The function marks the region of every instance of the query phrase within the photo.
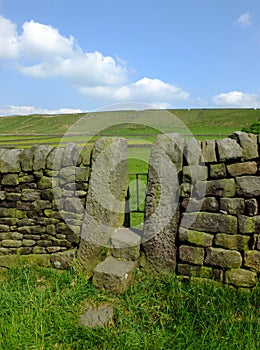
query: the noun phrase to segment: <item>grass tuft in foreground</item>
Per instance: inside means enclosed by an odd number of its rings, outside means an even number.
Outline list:
[[[6,272],[1,278],[0,303],[0,349],[35,349],[39,350],[70,349],[76,350],[97,349],[157,349],[218,349],[251,350],[259,348],[260,342],[260,326],[259,322],[260,298],[260,286],[250,294],[236,291],[214,285],[204,286],[193,281],[185,281],[181,282],[171,275],[165,275],[158,277],[149,276],[138,272],[133,286],[123,295],[117,296],[97,291],[90,282],[85,280],[83,276],[72,271],[58,272],[51,269],[45,269],[34,266],[30,267],[15,268]],[[115,311],[114,324],[105,328],[87,329],[80,325],[78,321],[80,314],[85,311],[87,304],[96,305],[101,302],[107,302],[114,305]]]

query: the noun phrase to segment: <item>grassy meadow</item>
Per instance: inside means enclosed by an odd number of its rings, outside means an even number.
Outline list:
[[[226,287],[221,287],[216,284],[202,284],[192,280],[185,280],[181,281],[170,274],[157,277],[145,274],[139,271],[136,275],[134,284],[122,295],[114,295],[98,290],[78,272],[71,270],[63,272],[31,266],[21,266],[10,270],[1,275],[0,304],[0,350],[7,350],[104,350],[108,349],[117,350],[157,350],[162,349],[199,350],[258,350],[260,343],[260,286],[251,293],[236,291]],[[89,305],[97,305],[101,303],[105,303],[114,306],[114,313],[113,322],[105,328],[88,329],[78,323],[80,315],[85,312]]]

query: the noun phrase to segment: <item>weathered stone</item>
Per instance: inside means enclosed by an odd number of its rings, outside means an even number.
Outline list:
[[[195,212],[202,211],[217,212],[219,208],[219,204],[216,198],[214,197],[206,197],[201,200],[197,200],[193,198],[191,198],[188,200],[188,204],[186,207],[186,212]]]
[[[8,225],[0,224],[0,232],[8,232],[9,230],[9,226]]]
[[[0,240],[9,240],[11,237],[11,232],[0,232]]]
[[[14,240],[22,240],[23,238],[23,234],[22,234],[18,232],[12,232],[11,234],[11,238]]]
[[[202,155],[201,150],[201,143],[193,138],[189,138],[191,139],[186,140],[185,144],[184,153],[185,158],[188,165],[198,165],[200,164]]]
[[[215,245],[221,247],[232,250],[238,250],[240,251],[249,249],[249,245],[248,244],[250,240],[250,236],[240,235],[231,235],[223,234],[219,233],[221,234],[217,234],[215,238]]]
[[[3,218],[17,218],[16,213],[16,209],[12,208],[1,208],[0,206],[0,217]]]
[[[52,245],[52,241],[46,240],[39,240],[38,242],[37,240],[37,245],[41,247],[47,247]]]
[[[93,144],[88,144],[86,145],[85,145],[81,152],[82,160],[82,164],[85,166],[89,166],[91,164],[91,160],[93,149]]]
[[[16,252],[17,255],[27,255],[32,253],[32,248],[30,247],[19,247]]]
[[[13,240],[9,239],[10,240],[3,240],[1,243],[3,247],[8,247],[12,248],[10,247],[16,248],[20,247],[22,244],[22,242],[17,240]]]
[[[252,161],[247,161],[249,162],[240,163],[236,163],[227,165],[228,173],[232,176],[234,177],[244,175],[253,175],[257,173],[258,169],[257,163]]]
[[[20,151],[19,157],[20,159],[21,169],[26,172],[28,171],[32,171],[33,169],[33,165],[34,149],[35,151],[34,147],[32,147],[28,149],[23,149],[21,153]]]
[[[52,187],[52,179],[48,177],[44,176],[43,176],[38,183],[38,188],[42,190],[47,189],[53,188]]]
[[[21,196],[21,200],[23,201],[32,202],[38,199],[40,199],[41,195],[41,192],[39,190],[29,189],[26,189],[22,190]]]
[[[245,200],[245,213],[249,216],[254,216],[258,214],[258,203],[256,199],[254,198],[250,199]]]
[[[36,244],[36,240],[28,239],[23,239],[22,241],[22,245],[26,247],[30,247],[35,245]]]
[[[62,147],[57,147],[51,151],[47,157],[46,164],[47,169],[50,169],[54,171],[60,170],[63,156],[64,148]]]
[[[179,185],[178,174],[182,167],[182,156],[184,144],[184,139],[180,135],[171,134],[167,135],[162,135],[158,136],[152,149],[149,164],[149,169],[147,191],[145,213],[145,218],[143,240],[143,246],[147,261],[147,268],[157,271],[168,270],[174,271],[176,264],[176,243],[178,212]]]
[[[90,168],[88,167],[77,167],[75,170],[75,178],[76,182],[84,182],[88,181],[88,180],[90,173]]]
[[[46,190],[42,190],[41,197],[43,200],[47,200],[52,201],[54,198],[54,193],[53,189],[44,189]]]
[[[178,267],[178,274],[180,275],[192,277],[196,277],[207,278],[211,279],[213,276],[212,268],[204,266],[184,264],[178,264],[177,269]]]
[[[20,173],[19,178],[19,183],[29,183],[34,181],[34,176],[32,175],[21,175]]]
[[[80,213],[84,213],[85,210],[81,203],[80,199],[76,197],[72,198],[66,198],[64,201],[64,210],[70,212]]]
[[[189,198],[191,195],[193,185],[192,187],[191,183],[182,183],[180,187],[180,196],[185,198]]]
[[[226,165],[223,163],[219,163],[221,164],[210,164],[210,177],[214,179],[218,178],[222,178],[226,177]]]
[[[183,181],[185,182],[189,182],[193,183],[200,180],[201,181],[206,180],[208,176],[208,168],[205,166],[193,165],[189,165],[191,166],[183,166]]]
[[[250,234],[255,232],[256,230],[257,221],[258,223],[259,221],[259,217],[250,217],[243,215],[239,215],[238,219],[238,223],[239,231],[241,234]]]
[[[44,254],[46,253],[46,249],[44,247],[34,246],[32,251],[34,255],[35,254]]]
[[[207,247],[212,246],[212,244],[214,236],[210,234],[203,232],[191,230],[189,230],[181,228],[179,234],[179,239],[181,242],[185,242],[193,245],[203,247]]]
[[[244,199],[240,198],[220,198],[220,210],[227,212],[228,214],[235,215],[243,215],[245,211],[245,204]]]
[[[116,230],[111,237],[111,245],[112,247],[111,252],[114,257],[117,258],[128,260],[136,260],[139,258],[140,254],[140,244],[141,242],[140,231],[138,235],[135,231],[134,231],[128,228],[121,228],[117,230]]]
[[[206,141],[202,141],[202,152],[203,158],[205,163],[213,163],[217,161],[216,155],[215,142],[214,140],[204,140]]]
[[[19,179],[18,174],[5,174],[3,177],[2,181],[2,185],[17,186],[19,183]]]
[[[21,196],[21,194],[19,193],[6,193],[6,201],[14,202],[19,201],[19,200]],[[3,206],[3,203],[2,204]]]
[[[225,139],[217,140],[216,142],[218,150],[219,158],[221,162],[228,160],[235,159],[241,159],[243,154],[242,149],[236,141],[236,140],[229,138],[223,138]]]
[[[257,274],[254,272],[242,269],[230,269],[232,270],[226,272],[225,277],[225,283],[230,284],[236,287],[246,287],[251,288],[255,286],[257,282]]]
[[[99,138],[95,144],[92,159],[92,168],[88,194],[86,202],[86,207],[84,219],[82,224],[81,239],[81,243],[79,249],[79,257],[81,264],[87,266],[90,270],[95,267],[88,264],[88,259],[92,260],[92,248],[90,249],[89,256],[85,248],[81,250],[84,240],[90,242],[90,246],[96,245],[100,251],[102,246],[109,246],[111,236],[116,228],[122,227],[124,220],[125,204],[125,200],[127,192],[129,179],[128,172],[128,147],[126,139],[114,138]],[[84,209],[82,204],[80,208]],[[96,254],[97,250],[93,248]]]
[[[94,308],[95,307],[90,306],[86,312],[80,316],[80,324],[88,328],[93,329],[91,328],[101,327],[103,328],[109,324],[113,324],[113,306],[106,304],[100,304],[99,306]]]
[[[228,250],[220,248],[213,248],[211,247],[206,249],[206,255],[205,264],[212,266],[215,266],[227,269],[236,268],[237,268],[241,267],[242,263],[242,258],[241,254],[237,251],[233,250]]]
[[[34,171],[38,171],[46,168],[46,161],[48,156],[51,152],[53,149],[51,146],[47,145],[34,145],[34,150],[33,165],[33,169]]]
[[[204,257],[204,250],[203,248],[181,245],[179,249],[179,256],[182,262],[185,262],[196,265],[203,265]]]
[[[199,212],[201,213],[184,213],[181,223],[181,227],[188,229],[193,229],[197,231],[207,232],[212,233],[224,233],[237,234],[237,218],[233,216],[215,213]]]
[[[41,210],[48,209],[52,208],[52,205],[50,201],[46,200],[37,199],[37,200],[32,203],[34,209],[37,210]]]
[[[236,178],[237,188],[237,193],[242,196],[247,197],[255,197],[260,196],[260,177],[254,176],[242,176]]]
[[[52,254],[55,253],[60,252],[61,248],[62,247],[54,246],[50,246],[52,247],[47,247],[46,249],[48,253]]]
[[[137,262],[133,261],[128,261],[118,260],[112,257],[108,257],[108,258],[96,266],[93,277],[93,283],[97,288],[104,289],[111,292],[116,293],[124,293],[126,289],[127,289],[131,282],[133,277],[133,273],[137,266]]]
[[[249,268],[257,272],[260,272],[260,251],[253,250],[249,250],[245,252],[244,257],[244,266]]]
[[[6,192],[4,191],[0,191],[0,201],[1,201],[5,200],[6,196]]]
[[[79,158],[79,151],[75,143],[66,143],[64,150],[62,161],[62,165],[63,167],[72,166],[76,166]]]
[[[230,136],[235,139],[236,139],[242,148],[243,154],[243,159],[246,160],[258,158],[258,152],[257,135],[247,133],[239,131],[237,131]]]
[[[20,158],[19,156],[22,150],[18,149],[1,149],[0,152],[0,172],[3,173],[18,173],[21,171],[20,162]]]
[[[60,212],[56,210],[49,209],[45,209],[47,210],[44,210],[44,214],[49,218],[58,219],[58,220],[62,219],[62,216]]]
[[[8,255],[8,250],[9,252],[8,248],[6,248],[0,247],[0,256],[4,255]],[[1,258],[0,260],[0,265],[1,263]],[[1,265],[0,266],[2,269]]]
[[[202,198],[204,193],[207,196],[211,196],[230,197],[234,197],[236,193],[236,189],[235,180],[233,179],[221,179],[217,180],[211,180],[206,182],[206,191],[205,188],[205,182],[201,181],[197,181],[199,182],[195,185],[195,192],[198,197]]]

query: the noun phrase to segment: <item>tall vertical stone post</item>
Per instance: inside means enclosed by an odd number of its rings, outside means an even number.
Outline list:
[[[146,256],[147,268],[158,272],[166,270],[174,272],[176,265],[176,237],[178,228],[179,214],[179,174],[182,169],[183,152],[185,141],[181,134],[166,134],[159,135],[152,149],[149,164],[149,169],[147,191],[146,198],[145,215],[144,230],[142,240],[143,248]]]
[[[86,208],[81,231],[81,238],[78,256],[79,261],[85,272],[91,276],[96,265],[106,257],[106,249],[110,243],[110,238],[116,228],[122,227],[124,222],[125,200],[127,192],[129,179],[128,172],[128,149],[127,140],[120,138],[100,138],[95,144],[93,151],[91,173],[88,193],[86,201]]]

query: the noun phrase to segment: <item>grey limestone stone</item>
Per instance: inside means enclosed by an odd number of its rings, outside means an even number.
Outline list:
[[[243,269],[230,269],[232,270],[226,272],[225,277],[225,283],[230,284],[236,287],[246,287],[251,288],[255,286],[257,282],[257,274],[258,273]]]
[[[137,267],[137,262],[133,261],[129,261],[119,260],[112,257],[107,257],[104,261],[97,265],[94,271],[93,279],[93,283],[97,288],[104,289],[111,292],[116,293],[124,293],[129,286],[133,278],[133,274]]]
[[[257,173],[258,169],[257,163],[253,161],[249,161],[247,162],[239,163],[235,163],[227,165],[228,173],[233,177],[244,175],[253,175]]]
[[[181,223],[181,227],[198,231],[206,232],[211,233],[224,233],[237,234],[237,218],[234,216],[215,213],[199,212],[201,213],[184,213]]]
[[[21,170],[20,162],[20,158],[19,156],[22,151],[21,149],[0,149],[0,172],[3,173],[19,173]]]
[[[204,257],[204,249],[200,247],[196,247],[185,245],[181,245],[179,249],[179,255],[182,262],[184,262],[196,265],[203,265]]]
[[[126,228],[120,228],[115,231],[111,237],[111,249],[112,255],[116,258],[118,258],[128,260],[136,260],[139,258],[140,254],[141,232],[135,232],[137,231],[132,229]]]
[[[239,131],[237,131],[230,136],[235,139],[236,139],[242,148],[243,152],[243,158],[244,160],[248,160],[258,158],[258,152],[257,135],[247,133]]]
[[[248,244],[250,240],[250,236],[242,235],[232,235],[222,234],[220,233],[216,235],[215,240],[215,245],[220,247],[232,250],[239,250],[237,251],[247,250],[249,249],[249,245]]]
[[[260,251],[254,250],[249,250],[245,252],[244,257],[244,266],[249,268],[259,273],[260,271]]]
[[[219,158],[221,162],[233,159],[238,159],[242,158],[243,152],[242,153],[242,149],[240,146],[236,141],[236,140],[229,138],[224,138],[226,139],[217,140],[216,142],[218,150]]]
[[[220,248],[215,248],[211,247],[206,249],[206,253],[205,264],[212,266],[216,266],[227,269],[236,268],[238,268],[242,266],[242,258],[241,254],[237,251],[233,250],[229,250]]]
[[[243,215],[245,212],[245,202],[243,198],[220,198],[220,209],[221,211],[225,211],[229,214],[234,215]]]
[[[205,163],[213,163],[217,161],[216,152],[216,142],[213,140],[204,140],[206,141],[202,141],[202,152],[203,158]]]
[[[196,185],[195,186],[195,191],[196,195],[200,197],[200,198],[204,196],[202,195],[211,196],[230,197],[234,197],[236,193],[236,187],[235,180],[233,179],[216,179],[218,180],[214,180],[206,181],[206,183],[202,181],[198,181]]]
[[[179,237],[179,239],[181,242],[185,242],[192,245],[203,247],[207,247],[212,246],[212,244],[214,236],[210,234],[204,232],[191,230],[187,229],[180,228]]]
[[[184,153],[185,158],[188,165],[199,165],[201,161],[204,161],[200,158],[202,158],[201,146],[200,142],[194,139],[195,138],[191,138],[187,140],[186,140],[185,144]]]
[[[80,324],[87,328],[93,329],[91,328],[101,327],[101,328],[105,327],[110,324],[113,323],[113,317],[114,311],[113,306],[105,303],[101,304],[100,303],[97,307],[89,306],[87,311],[83,313],[80,317]]]
[[[242,176],[236,178],[237,188],[237,192],[240,196],[249,197],[251,198],[254,197],[260,196],[260,177],[256,176]]]

